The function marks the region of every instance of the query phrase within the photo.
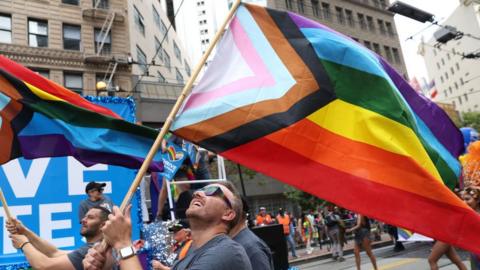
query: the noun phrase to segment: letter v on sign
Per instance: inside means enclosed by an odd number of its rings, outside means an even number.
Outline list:
[[[41,158],[32,160],[30,167],[27,172],[26,177],[18,159],[13,160],[7,163],[2,166],[3,170],[16,198],[30,198],[35,197],[36,193],[44,175],[46,171],[48,165],[51,158]]]

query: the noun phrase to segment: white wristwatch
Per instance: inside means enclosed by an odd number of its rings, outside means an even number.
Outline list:
[[[136,249],[132,246],[128,246],[117,250],[118,254],[118,259],[123,260],[121,259],[126,259],[136,255]]]

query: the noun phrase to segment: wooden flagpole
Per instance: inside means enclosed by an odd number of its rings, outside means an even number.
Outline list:
[[[197,65],[188,81],[184,87],[174,106],[167,117],[166,121],[157,137],[147,155],[135,178],[121,204],[119,209],[123,212],[133,196],[135,191],[139,185],[159,148],[164,137],[172,124],[174,119],[186,97],[190,92],[193,85],[199,73],[206,62],[210,54],[224,32],[228,23],[235,13],[241,2],[241,0],[236,0],[229,12],[225,20],[216,34],[212,42],[207,49]]]
[[[0,200],[2,204],[5,214],[5,215],[7,218],[7,220],[11,220],[12,217],[7,204],[5,197],[3,193],[3,191],[0,187]]]

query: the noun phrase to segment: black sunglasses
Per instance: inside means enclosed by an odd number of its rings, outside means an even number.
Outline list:
[[[200,191],[204,193],[207,196],[213,196],[221,198],[227,205],[230,209],[232,209],[232,205],[228,198],[225,195],[223,191],[220,186],[213,185],[209,185],[197,190],[196,192]]]

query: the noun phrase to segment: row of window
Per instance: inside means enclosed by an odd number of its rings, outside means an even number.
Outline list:
[[[354,27],[358,24],[361,29],[368,30],[374,33],[376,33],[378,27],[380,34],[385,35],[394,36],[395,34],[392,23],[381,19],[374,20],[372,16],[367,15],[357,12],[356,18],[353,11],[348,9],[343,8],[335,5],[334,9],[337,22],[344,25],[348,24],[350,27]],[[319,0],[315,1],[311,1],[311,7],[314,18],[315,17],[329,21],[332,21],[332,13],[330,4],[325,2],[319,3]],[[301,13],[305,13],[305,1],[301,0],[297,0],[297,10]],[[287,9],[293,9],[293,0],[285,0]]]
[[[400,55],[399,49],[392,47],[387,46],[383,46],[383,52],[380,44],[372,42],[365,40],[363,42],[366,48],[375,52],[379,55],[380,55],[384,56],[387,60],[388,62],[393,63],[400,64],[402,63]],[[355,41],[360,42],[358,38],[353,38]]]
[[[108,9],[109,7],[109,5],[108,0],[93,0],[93,6],[99,8],[104,9]],[[76,5],[78,6],[80,2],[80,0],[62,0],[62,2],[63,4]]]
[[[443,75],[440,76],[440,79],[441,83],[447,82],[448,78],[449,80],[449,75],[448,71],[445,71]],[[455,74],[455,70],[454,67],[450,67],[450,74],[453,75]],[[460,66],[458,62],[454,64],[457,71],[461,70],[460,69]],[[463,78],[461,78],[461,82],[463,86]],[[437,62],[437,66],[440,70],[440,67],[438,63]]]
[[[48,21],[31,18],[28,18],[28,45],[31,47],[48,47],[49,41]],[[76,25],[64,23],[62,26],[63,48],[66,50],[72,50],[81,51],[81,25]],[[0,14],[0,42],[5,43],[12,43],[12,20],[11,15],[4,14]],[[97,52],[102,41],[104,42],[101,53],[111,53],[111,37],[110,33],[101,33],[101,29],[95,28],[94,30],[95,52]]]

